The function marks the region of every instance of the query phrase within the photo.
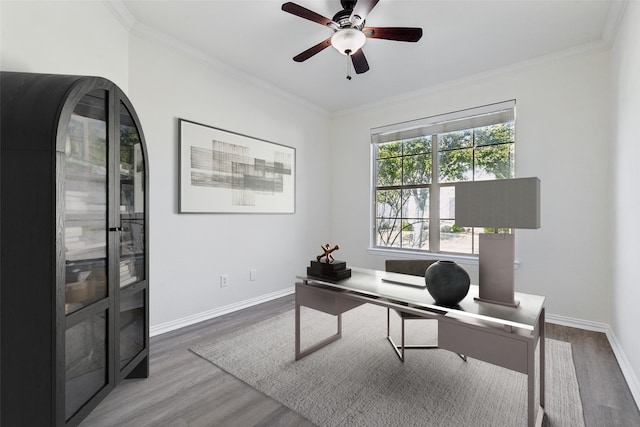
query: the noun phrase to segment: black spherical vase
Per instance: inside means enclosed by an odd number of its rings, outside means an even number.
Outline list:
[[[441,260],[429,266],[425,273],[426,286],[428,291],[434,299],[437,304],[448,306],[453,306],[458,304],[467,295],[470,285],[470,279],[466,270],[456,263],[452,261],[447,261]]]

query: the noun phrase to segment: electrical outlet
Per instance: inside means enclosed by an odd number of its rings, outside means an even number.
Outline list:
[[[249,272],[249,280],[252,281],[256,281],[256,276],[257,272],[256,269],[250,269]]]
[[[220,287],[227,287],[228,285],[229,278],[228,274],[221,274],[220,277]]]

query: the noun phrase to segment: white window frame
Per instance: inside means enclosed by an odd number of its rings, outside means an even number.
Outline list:
[[[427,136],[432,136],[432,176],[430,186],[430,200],[438,203],[429,202],[429,221],[440,225],[439,197],[440,187],[454,185],[450,183],[440,183],[438,179],[439,162],[437,135],[444,133],[475,128],[508,122],[515,121],[515,114],[516,100],[501,102],[400,123],[383,126],[371,129],[370,170],[370,237],[369,253],[374,254],[414,257],[418,255],[428,256],[437,255],[439,259],[453,259],[477,262],[477,254],[465,254],[448,252],[444,253],[440,251],[440,235],[435,233],[429,233],[429,250],[406,248],[400,248],[376,245],[376,200],[377,178],[376,145],[382,143],[391,142]]]

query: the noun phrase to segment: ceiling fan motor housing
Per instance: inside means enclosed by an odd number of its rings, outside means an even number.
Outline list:
[[[354,26],[350,19],[352,13],[352,9],[345,9],[335,14],[332,20],[339,25],[340,29],[344,28],[348,28],[352,27],[361,30],[364,26],[364,20],[361,20],[358,25]]]
[[[354,7],[357,2],[357,0],[341,0],[341,4],[344,9],[347,10],[353,10]]]

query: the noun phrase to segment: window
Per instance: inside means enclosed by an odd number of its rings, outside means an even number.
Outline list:
[[[458,254],[478,254],[478,234],[486,230],[460,227],[455,224],[455,182],[514,178],[515,120],[515,100],[500,103],[379,128],[372,130],[372,162],[373,180],[372,187],[373,247],[380,248]]]

